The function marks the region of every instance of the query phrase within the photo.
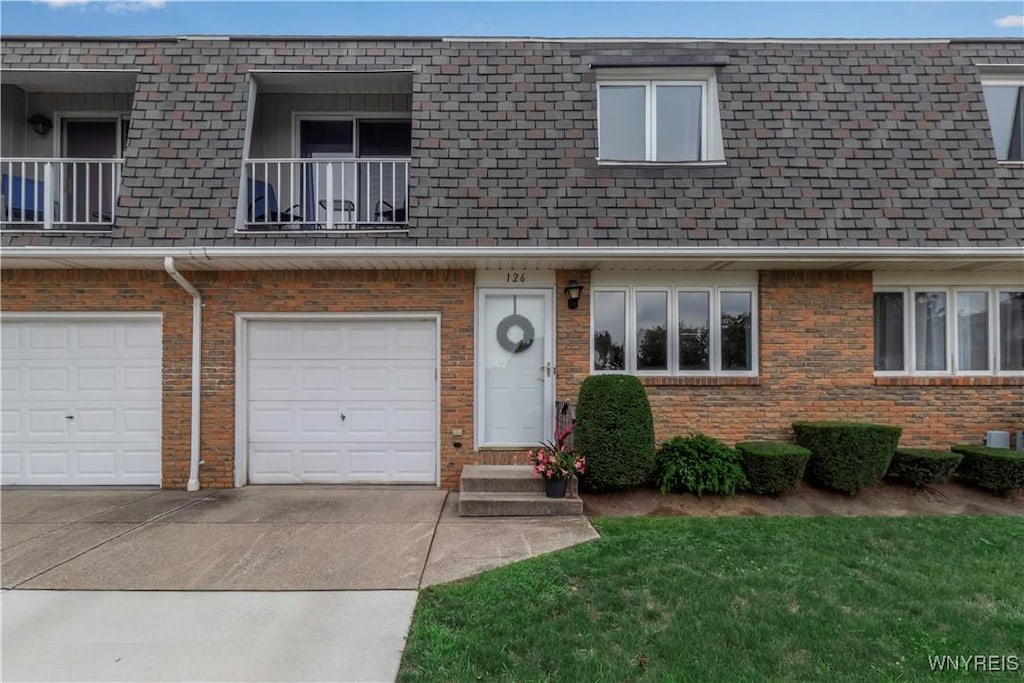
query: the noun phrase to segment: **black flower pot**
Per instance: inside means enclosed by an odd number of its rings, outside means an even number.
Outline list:
[[[545,478],[545,488],[546,496],[550,498],[564,498],[566,494],[568,479],[567,477],[561,477],[557,478]]]

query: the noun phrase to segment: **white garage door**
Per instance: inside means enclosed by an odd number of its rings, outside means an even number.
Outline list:
[[[5,321],[0,327],[2,334],[2,483],[22,485],[160,485],[161,479],[161,322],[157,317],[140,319],[32,319]]]
[[[248,324],[247,410],[250,483],[435,483],[437,462],[436,322],[432,320],[387,320],[375,321],[253,321]]]

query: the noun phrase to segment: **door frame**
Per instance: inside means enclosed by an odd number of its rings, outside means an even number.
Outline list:
[[[360,120],[411,121],[410,112],[392,111],[333,110],[308,111],[304,110],[293,110],[291,114],[290,130],[291,152],[293,159],[303,159],[302,154],[301,125],[303,121],[349,122],[352,127],[353,150],[351,154],[341,154],[331,158],[342,159],[353,164],[355,168],[355,195],[352,200],[355,207],[352,218],[357,221],[359,217],[360,193],[358,164],[361,154],[359,134],[359,124]],[[294,182],[298,186],[301,182],[301,169],[296,167]],[[350,222],[342,219],[342,223]],[[405,157],[394,157],[400,159]]]
[[[440,486],[441,468],[440,460],[441,448],[441,312],[408,312],[326,313],[235,312],[235,405],[234,428],[235,433],[234,474],[234,487],[239,488],[248,485],[249,448],[247,375],[248,371],[248,323],[253,322],[351,322],[388,320],[401,321],[429,321],[434,324],[435,374],[435,486]]]
[[[76,121],[115,122],[116,128],[116,155],[112,159],[123,159],[124,153],[124,135],[126,126],[130,125],[130,114],[125,112],[108,110],[96,110],[78,111],[71,110],[67,111],[54,111],[54,117],[55,121],[54,125],[53,156],[58,159],[64,157],[63,148],[65,141],[65,135],[64,126],[67,121]]]
[[[551,363],[552,373],[545,383],[544,392],[544,439],[553,436],[554,424],[554,404],[556,393],[556,361],[555,295],[554,287],[512,287],[478,286],[475,293],[474,310],[474,353],[475,357],[474,370],[474,409],[475,413],[474,446],[475,450],[519,450],[536,446],[536,443],[522,444],[495,444],[484,442],[485,396],[483,356],[480,342],[483,338],[483,303],[486,296],[490,294],[516,295],[514,294],[543,295],[545,299],[546,315],[546,323],[550,331],[545,340],[545,363]]]
[[[300,110],[291,111],[290,135],[292,158],[300,158],[301,145],[300,134],[300,124],[302,120],[339,121],[351,121],[353,128],[353,158],[359,157],[358,121],[362,119],[376,119],[408,121],[412,118],[410,112],[392,111],[336,110],[322,110],[318,111]]]

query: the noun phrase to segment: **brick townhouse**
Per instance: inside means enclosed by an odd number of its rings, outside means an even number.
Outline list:
[[[455,488],[463,464],[512,462],[552,431],[556,401],[573,400],[584,377],[597,372],[633,373],[643,379],[655,413],[658,440],[697,430],[725,439],[788,438],[793,419],[855,418],[903,425],[905,445],[978,442],[985,430],[1024,427],[1024,40],[828,41],[199,37],[154,38],[7,37],[1,42],[3,482],[7,484],[131,484],[202,488],[264,483],[423,483]]]

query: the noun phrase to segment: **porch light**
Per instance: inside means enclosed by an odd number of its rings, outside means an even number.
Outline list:
[[[570,280],[568,284],[563,290],[567,300],[569,309],[573,310],[578,308],[583,288],[576,280]]]
[[[37,113],[28,118],[27,122],[32,128],[35,133],[41,136],[45,136],[53,127],[52,121],[47,117],[41,114]]]

